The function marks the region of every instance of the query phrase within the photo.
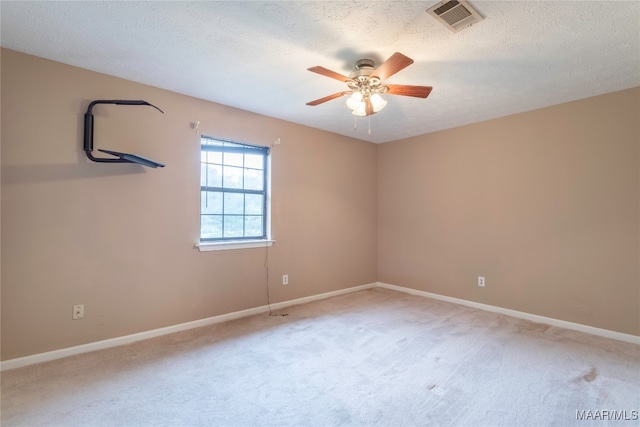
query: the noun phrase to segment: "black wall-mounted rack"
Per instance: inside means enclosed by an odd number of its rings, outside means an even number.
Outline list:
[[[84,117],[84,150],[88,158],[94,162],[109,163],[134,163],[154,168],[166,166],[163,164],[135,154],[124,153],[110,150],[98,149],[98,151],[115,156],[115,158],[102,158],[93,156],[93,141],[94,119],[92,112],[92,108],[97,104],[135,105],[146,105],[155,108],[162,113],[165,114],[161,109],[143,100],[95,100],[90,103]]]

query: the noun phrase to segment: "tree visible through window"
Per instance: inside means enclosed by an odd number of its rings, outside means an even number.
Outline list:
[[[202,136],[201,141],[201,228],[200,241],[263,239],[267,238],[266,228],[267,178],[267,159],[269,151],[267,147],[256,146]]]

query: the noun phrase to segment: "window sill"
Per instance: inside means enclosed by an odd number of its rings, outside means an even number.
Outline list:
[[[275,240],[242,240],[238,241],[225,241],[203,242],[199,242],[196,246],[200,252],[210,251],[239,249],[258,248],[271,247],[275,242]]]

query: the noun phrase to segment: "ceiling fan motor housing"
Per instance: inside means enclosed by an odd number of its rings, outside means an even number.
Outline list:
[[[347,84],[351,90],[362,92],[363,96],[368,96],[374,93],[382,93],[386,92],[381,85],[381,80],[377,77],[371,77],[374,71],[374,61],[369,59],[361,59],[355,62],[355,70],[348,76],[354,82],[347,82]]]
[[[374,72],[374,61],[367,59],[361,59],[355,62],[355,69],[349,76],[349,78],[359,81],[364,81],[368,79],[370,75]]]

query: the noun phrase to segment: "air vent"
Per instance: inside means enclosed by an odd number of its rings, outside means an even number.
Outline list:
[[[451,31],[455,33],[471,25],[484,19],[485,18],[465,0],[447,0],[438,3],[426,11],[435,18]]]

